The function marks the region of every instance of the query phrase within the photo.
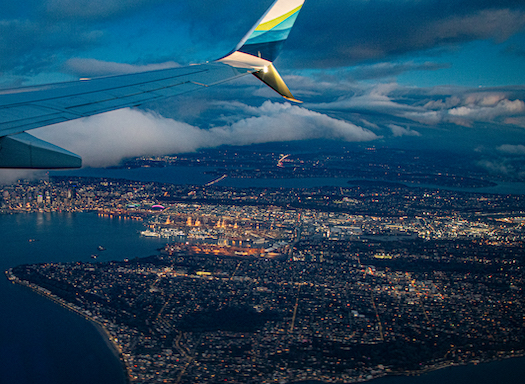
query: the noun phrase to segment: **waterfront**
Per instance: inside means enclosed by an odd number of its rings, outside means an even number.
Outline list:
[[[158,168],[151,168],[147,167],[127,169],[123,168],[83,168],[79,170],[53,171],[50,175],[81,177],[94,177],[122,179],[149,182],[149,181],[179,185],[204,185],[218,178],[215,173],[216,168],[203,166],[169,166]],[[231,178],[227,177],[214,184],[218,186],[242,188],[312,188],[325,186],[346,187],[359,183],[359,179],[354,180],[354,184],[349,178],[341,177],[284,178]],[[496,186],[477,188],[463,188],[447,187],[430,184],[403,183],[409,187],[438,189],[463,192],[470,192],[525,195],[525,182],[497,182]]]
[[[440,384],[444,383],[465,384],[516,384],[522,382],[525,372],[525,357],[521,357],[475,365],[471,364],[462,366],[457,366],[440,369],[416,376],[388,376],[372,380],[366,383],[373,384]],[[319,381],[302,381],[294,384],[324,384]]]
[[[370,384],[440,384],[444,383],[465,384],[516,384],[522,382],[525,372],[525,357],[521,357],[475,365],[472,364],[461,366],[448,367],[421,375],[404,377],[405,376],[385,377],[371,381]]]
[[[123,383],[124,379],[120,362],[113,354],[98,331],[90,322],[23,287],[11,283],[3,276],[0,280],[0,305],[2,312],[0,319],[0,376],[4,384],[43,383],[63,384],[72,382],[81,384],[100,383]],[[137,233],[143,226],[138,222],[98,217],[95,213],[67,214],[35,214],[0,215],[0,230],[3,238],[0,262],[1,271],[18,264],[58,261],[89,261],[99,245],[103,245],[107,250],[99,253],[99,260],[120,260],[127,257],[145,256],[153,253],[164,243],[157,239],[141,238]]]

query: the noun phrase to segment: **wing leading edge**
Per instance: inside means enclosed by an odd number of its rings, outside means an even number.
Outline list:
[[[185,93],[208,87],[252,73],[288,100],[296,101],[272,63],[280,51],[305,0],[277,0],[241,41],[233,52],[222,58],[210,63],[130,74],[12,89],[0,91],[0,168],[77,168],[81,166],[81,158],[77,155],[39,139],[24,131],[127,107],[134,107],[147,102]]]

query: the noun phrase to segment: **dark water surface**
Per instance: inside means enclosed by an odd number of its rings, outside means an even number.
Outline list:
[[[203,185],[217,178],[217,173],[208,173],[216,169],[211,167],[168,166],[163,168],[141,168],[125,169],[83,168],[78,170],[54,171],[49,173],[53,175],[66,176],[118,178],[139,181],[150,181],[183,185],[187,184],[196,185]],[[220,186],[246,188],[280,188],[311,188],[327,186],[343,187],[352,186],[349,178],[299,178],[277,179],[237,178],[226,178],[215,185]],[[525,182],[498,182],[496,186],[481,188],[462,188],[446,187],[430,184],[417,184],[403,183],[410,187],[417,187],[434,189],[451,190],[462,192],[471,192],[505,194],[525,194]]]
[[[44,383],[61,384],[124,383],[124,378],[120,362],[110,351],[102,337],[90,322],[23,287],[11,283],[4,276],[0,276],[0,384]],[[164,243],[158,239],[140,237],[137,231],[143,228],[140,222],[99,217],[92,213],[70,214],[64,213],[0,215],[0,268],[2,272],[11,267],[19,264],[57,261],[90,261],[93,253],[98,253],[100,261],[113,260],[152,255]],[[100,244],[108,250],[101,252],[96,250]]]
[[[376,379],[366,382],[369,384],[520,384],[525,382],[525,356],[475,365],[471,364],[463,366],[457,366],[445,368],[417,376],[393,376]],[[320,384],[323,382],[315,381],[306,381],[295,384]]]

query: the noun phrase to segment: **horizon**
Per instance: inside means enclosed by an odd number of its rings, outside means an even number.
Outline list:
[[[290,104],[252,77],[133,109],[125,109],[35,130],[35,135],[81,155],[88,167],[116,166],[122,159],[137,156],[182,153],[219,145],[236,145],[322,138],[350,142],[364,142],[380,146],[411,146],[418,149],[441,148],[461,153],[483,153],[487,158],[486,167],[492,171],[513,172],[517,178],[525,173],[525,72],[525,6],[517,1],[427,1],[396,3],[388,1],[370,2],[361,0],[332,2],[311,0],[306,2],[276,65],[292,91],[305,104]],[[201,62],[217,58],[231,50],[271,1],[247,4],[237,0],[225,0],[209,5],[198,1],[183,5],[163,0],[138,0],[128,3],[113,1],[104,3],[57,0],[42,3],[29,0],[7,5],[3,19],[1,85],[7,87],[133,72]],[[38,177],[33,171],[2,171],[2,180],[13,179],[19,174]],[[508,163],[523,164],[509,170]]]

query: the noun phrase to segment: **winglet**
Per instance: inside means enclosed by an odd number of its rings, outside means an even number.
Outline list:
[[[271,64],[277,57],[281,50],[302,7],[304,0],[276,0],[257,23],[256,23],[239,43],[233,52],[218,61],[236,67],[252,69],[252,73],[284,97],[290,100],[298,102],[293,96],[273,65]]]
[[[246,53],[273,62],[281,51],[282,47],[288,36],[302,7],[304,0],[276,0],[259,21],[252,28],[237,46],[236,51]]]
[[[297,100],[292,94],[283,80],[273,65],[274,64],[270,64],[270,65],[259,71],[252,74],[254,75],[281,95],[288,100],[299,103],[302,103],[302,101]]]

